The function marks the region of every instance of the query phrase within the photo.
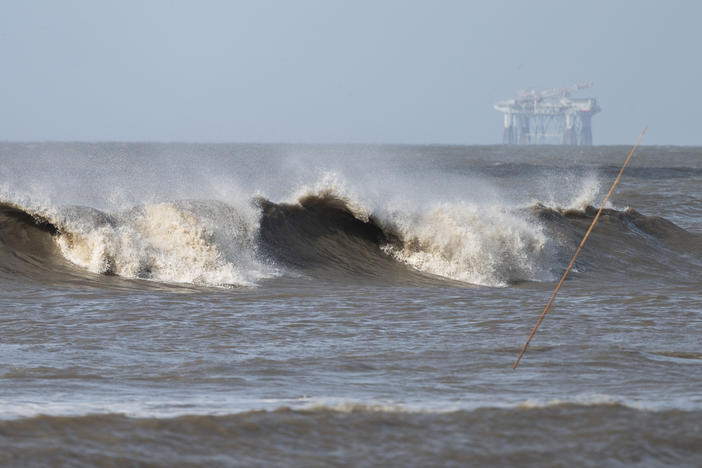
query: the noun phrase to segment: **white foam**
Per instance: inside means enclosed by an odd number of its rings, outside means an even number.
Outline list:
[[[600,394],[578,394],[565,398],[514,400],[503,400],[492,398],[482,398],[475,400],[455,400],[425,399],[410,401],[323,396],[291,398],[245,398],[232,394],[186,395],[181,393],[154,398],[140,393],[123,394],[73,395],[64,393],[38,399],[23,397],[0,403],[0,419],[5,420],[33,417],[40,415],[59,416],[79,416],[97,414],[122,414],[130,417],[145,418],[170,418],[188,415],[203,415],[216,416],[238,414],[253,411],[273,411],[283,409],[291,409],[299,411],[329,411],[345,414],[358,412],[367,413],[412,414],[447,414],[463,411],[472,411],[488,409],[519,410],[547,409],[570,405],[585,407],[597,407],[618,405],[639,411],[665,411],[670,410],[697,411],[701,409],[699,402],[695,403],[683,398],[660,401]]]
[[[518,209],[498,201],[492,195],[488,200],[474,201],[426,201],[419,192],[408,196],[406,190],[402,191],[403,196],[353,189],[341,175],[327,171],[316,183],[302,186],[295,192],[295,201],[310,196],[327,197],[342,200],[354,216],[361,221],[369,221],[371,217],[387,232],[397,237],[397,242],[393,241],[381,246],[385,253],[417,270],[455,280],[480,285],[503,287],[514,281],[550,279],[547,243],[548,239],[539,223],[525,218]]]
[[[494,205],[480,205],[467,202],[438,203],[420,212],[395,212],[382,215],[380,219],[387,229],[398,234],[401,240],[401,244],[391,243],[383,247],[386,253],[420,271],[474,284],[493,286],[505,286],[513,281],[543,279],[547,276],[545,264],[547,238],[538,224],[529,222],[507,208]]]
[[[257,259],[255,237],[258,226],[258,213],[251,209],[237,209],[218,202],[179,202],[147,205],[115,215],[108,220],[98,215],[90,216],[85,211],[63,215],[60,224],[63,232],[56,239],[62,253],[71,262],[96,273],[110,273],[131,278],[143,278],[166,282],[218,285],[253,285],[259,279],[275,275],[277,270]]]

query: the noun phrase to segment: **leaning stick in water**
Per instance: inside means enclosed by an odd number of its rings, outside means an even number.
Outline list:
[[[566,277],[573,266],[585,243],[598,220],[603,209],[622,175],[625,168],[634,154],[640,143],[648,127],[645,126],[628,156],[624,162],[617,176],[605,197],[590,226],[577,249],[556,287],[553,293],[532,330],[517,359],[513,365],[513,369],[516,369],[530,342],[551,306]]]

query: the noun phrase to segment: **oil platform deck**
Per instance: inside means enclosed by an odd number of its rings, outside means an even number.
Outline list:
[[[516,98],[498,102],[493,106],[497,110],[504,113],[504,123],[503,144],[556,144],[592,146],[592,135],[591,122],[592,116],[601,111],[595,98],[574,98],[570,95],[578,90],[592,87],[592,81],[570,87],[547,90],[538,92],[534,90],[521,91]]]

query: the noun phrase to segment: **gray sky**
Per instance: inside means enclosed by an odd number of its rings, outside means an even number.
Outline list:
[[[487,144],[502,142],[502,115],[491,108],[494,101],[513,97],[518,89],[559,87],[592,80],[596,86],[575,96],[597,98],[604,111],[592,120],[595,144],[632,144],[645,123],[650,125],[645,144],[702,145],[702,97],[702,27],[702,2],[692,1],[410,1],[312,0],[190,1],[0,0],[0,140],[75,140],[254,142],[329,142]]]

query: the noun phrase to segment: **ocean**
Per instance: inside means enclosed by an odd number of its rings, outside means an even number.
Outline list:
[[[640,147],[516,371],[512,365],[631,147],[334,145],[135,143],[0,143],[0,466],[702,466],[702,147]]]

